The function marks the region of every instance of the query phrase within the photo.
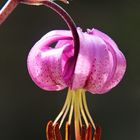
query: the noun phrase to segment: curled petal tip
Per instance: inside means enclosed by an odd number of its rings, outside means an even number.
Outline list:
[[[87,32],[89,34],[93,34],[94,28],[90,29],[88,27]]]

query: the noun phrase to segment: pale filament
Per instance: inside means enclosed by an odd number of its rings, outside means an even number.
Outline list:
[[[76,140],[80,140],[80,133],[79,120],[79,116],[80,118],[79,113],[79,105],[78,92],[75,92],[75,96],[74,105],[74,120],[75,128],[75,132]]]
[[[86,116],[85,112],[84,111],[82,100],[82,96],[81,93],[79,98],[80,102],[80,109],[81,113],[86,125],[87,128],[89,124],[87,119]]]
[[[73,94],[72,97],[71,107],[70,110],[68,122],[69,126],[71,124],[72,116],[73,116],[74,104],[75,93],[72,91],[71,94]]]
[[[71,125],[71,121],[73,116],[73,111],[74,113],[74,121],[75,131],[76,139],[80,139],[80,132],[83,125],[82,119],[83,117],[84,123],[88,129],[90,123],[94,129],[95,130],[96,128],[93,120],[92,119],[87,106],[86,98],[85,94],[85,90],[82,89],[74,90],[69,89],[68,92],[65,103],[61,111],[57,117],[56,118],[53,124],[54,126],[59,120],[60,124],[59,127],[60,129],[69,111],[68,121],[67,121],[69,125]]]
[[[61,120],[59,128],[60,127],[61,129],[61,125],[62,125],[65,118],[69,110],[71,102],[72,102],[71,97],[72,97],[71,95],[69,100],[68,100],[66,109]],[[70,94],[71,94],[71,93],[70,92]]]
[[[83,90],[82,94],[83,98],[82,97],[83,101],[84,107],[87,115],[94,129],[96,129],[95,123],[94,122],[89,112],[87,104],[85,92]]]
[[[71,91],[69,90],[68,89],[68,93],[63,107],[61,111],[57,117],[56,118],[53,124],[53,125],[57,124],[55,123],[58,122],[58,121],[61,117],[66,109],[69,102],[71,98],[71,93],[70,95]]]

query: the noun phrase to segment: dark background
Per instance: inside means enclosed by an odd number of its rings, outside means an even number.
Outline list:
[[[64,102],[66,94],[66,90],[58,92],[50,92],[39,89],[31,80],[27,71],[26,60],[30,49],[34,44],[37,41],[47,32],[54,29],[67,29],[66,25],[58,15],[48,8],[23,5],[20,4],[0,28],[0,140],[45,140],[45,127],[48,120],[53,119],[59,112]],[[140,140],[140,61],[140,1],[138,0],[82,0],[72,0],[69,5],[65,5],[59,2],[58,2],[62,7],[68,11],[75,21],[77,25],[84,29],[93,27],[103,31],[110,35],[115,40],[122,51],[125,55],[127,60],[127,70],[125,76],[119,85],[107,94],[103,95],[93,95],[87,92],[88,103],[90,111],[96,123],[99,123],[102,127],[102,140]],[[0,2],[0,7],[6,1],[2,0]]]

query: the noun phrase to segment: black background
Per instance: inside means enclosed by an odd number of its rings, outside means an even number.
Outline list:
[[[30,49],[34,44],[37,41],[47,32],[54,29],[67,29],[66,25],[58,15],[51,10],[45,7],[39,7],[23,5],[21,3],[14,11],[0,28],[0,140],[45,140],[45,127],[48,120],[53,119],[59,112],[64,102],[66,94],[66,90],[57,92],[50,92],[39,89],[31,80],[27,71],[26,60]],[[90,111],[96,123],[99,123],[102,127],[102,140],[140,140],[140,59],[140,1],[136,0],[72,0],[68,6],[58,2],[73,18],[78,26],[86,30],[86,28],[97,28],[105,32],[115,40],[127,59],[127,70],[125,76],[119,85],[107,94],[101,95],[93,95],[87,92],[88,103]],[[2,0],[0,2],[0,7],[6,1]]]

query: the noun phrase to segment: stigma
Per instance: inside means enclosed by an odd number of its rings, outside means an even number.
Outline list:
[[[96,127],[94,122],[89,112],[86,99],[85,90],[83,89],[71,90],[69,87],[66,99],[61,111],[60,112],[54,121],[49,121],[46,128],[46,132],[47,140],[62,140],[61,129],[62,126],[65,121],[65,140],[71,140],[71,129],[73,117],[74,117],[74,122],[75,136],[75,140],[100,140],[101,134],[101,127],[98,126]],[[95,133],[93,134],[92,135],[92,130]],[[67,120],[64,119],[68,118],[67,119]]]

